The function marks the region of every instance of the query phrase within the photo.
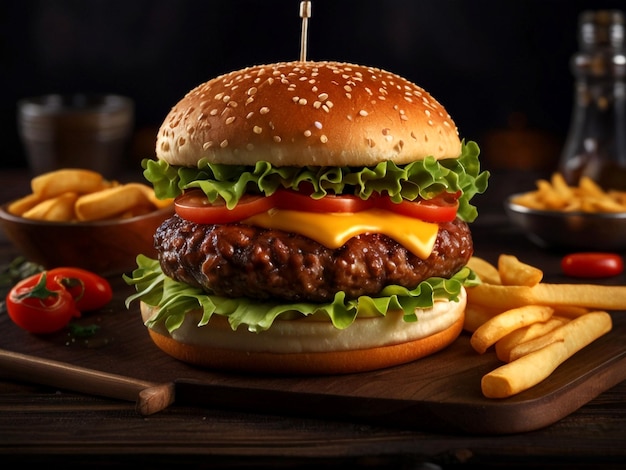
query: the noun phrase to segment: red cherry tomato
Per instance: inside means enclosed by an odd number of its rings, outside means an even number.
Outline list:
[[[562,259],[561,264],[562,270],[567,276],[585,278],[598,278],[615,276],[621,274],[624,269],[622,257],[616,254],[600,252],[583,252],[581,253],[575,253],[567,255]]]
[[[6,298],[6,305],[9,316],[15,324],[29,332],[36,334],[44,334],[56,332],[65,327],[73,317],[80,317],[80,312],[76,307],[72,294],[44,272],[27,278],[19,282],[11,289]]]
[[[176,198],[174,202],[175,211],[181,218],[195,223],[204,224],[222,224],[236,222],[268,210],[274,207],[273,198],[260,195],[244,195],[233,209],[228,209],[223,201],[219,200],[211,204],[201,190],[191,190],[184,193]]]
[[[94,310],[101,308],[108,304],[111,300],[113,295],[111,286],[106,279],[92,272],[83,269],[72,267],[61,267],[48,270],[48,277],[65,288],[73,297],[77,309],[82,312]]]
[[[375,205],[374,197],[366,200],[354,195],[327,195],[319,199],[314,199],[305,193],[282,189],[278,189],[274,195],[274,207],[285,210],[294,210],[308,212],[325,213],[348,212],[357,212],[373,208]]]

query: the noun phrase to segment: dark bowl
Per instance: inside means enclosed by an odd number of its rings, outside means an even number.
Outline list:
[[[548,248],[575,250],[612,251],[619,251],[626,250],[626,212],[614,213],[597,213],[535,210],[512,202],[518,195],[511,195],[505,202],[505,210],[512,223],[522,229],[529,239],[541,247]]]
[[[89,222],[51,222],[28,219],[8,213],[7,204],[0,206],[0,224],[6,236],[14,245],[20,253],[30,261],[37,263],[48,269],[61,266],[73,266],[89,270],[104,276],[120,275],[136,268],[136,256],[141,253],[155,258],[156,254],[153,244],[153,236],[158,226],[173,213],[173,207],[169,207],[131,218],[123,218]]]

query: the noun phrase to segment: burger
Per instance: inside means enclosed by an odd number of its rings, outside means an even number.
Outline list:
[[[462,332],[467,287],[479,281],[466,265],[474,250],[469,225],[477,216],[477,208],[469,203],[473,196],[486,190],[489,173],[480,170],[478,145],[460,140],[457,128],[443,106],[424,89],[397,75],[374,67],[335,62],[297,61],[248,67],[216,77],[188,92],[170,111],[157,133],[156,158],[142,160],[144,175],[160,198],[174,198],[175,214],[157,229],[153,240],[159,259],[137,256],[137,268],[124,279],[137,290],[126,302],[139,301],[143,321],[154,343],[167,354],[188,363],[219,370],[277,374],[340,374],[380,369],[414,361],[449,346]]]

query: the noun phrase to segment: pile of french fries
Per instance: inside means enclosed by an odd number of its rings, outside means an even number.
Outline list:
[[[490,398],[504,398],[517,394],[538,384],[550,376],[555,369],[573,355],[612,329],[612,320],[608,311],[626,309],[626,286],[609,286],[586,284],[552,284],[543,282],[543,271],[523,262],[513,255],[501,254],[496,266],[479,257],[472,257],[468,265],[482,279],[482,284],[467,289],[468,297],[464,329],[471,333],[470,344],[480,355],[493,348],[499,360],[506,363],[482,377],[481,388],[484,396]]]
[[[131,217],[150,212],[170,205],[172,201],[157,199],[152,188],[147,185],[139,183],[120,184],[119,182],[106,180],[100,173],[90,170],[69,168],[53,171],[34,177],[31,181],[32,193],[10,203],[7,209],[11,214],[30,219],[59,222],[90,221]]]
[[[521,194],[511,200],[516,204],[538,210],[572,212],[576,211],[589,213],[598,212],[626,212],[626,191],[605,190],[590,178],[585,176],[580,179],[577,186],[568,186],[562,174],[557,172],[552,175],[550,180],[540,179],[536,181],[537,190]]]

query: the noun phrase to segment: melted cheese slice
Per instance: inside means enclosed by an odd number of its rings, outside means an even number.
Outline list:
[[[332,249],[339,248],[351,238],[358,235],[368,233],[381,233],[392,238],[422,259],[426,259],[432,251],[438,232],[438,224],[426,222],[380,209],[373,209],[352,213],[317,213],[276,209],[272,209],[266,212],[255,215],[242,221],[245,224],[297,233],[312,239],[325,246]]]

